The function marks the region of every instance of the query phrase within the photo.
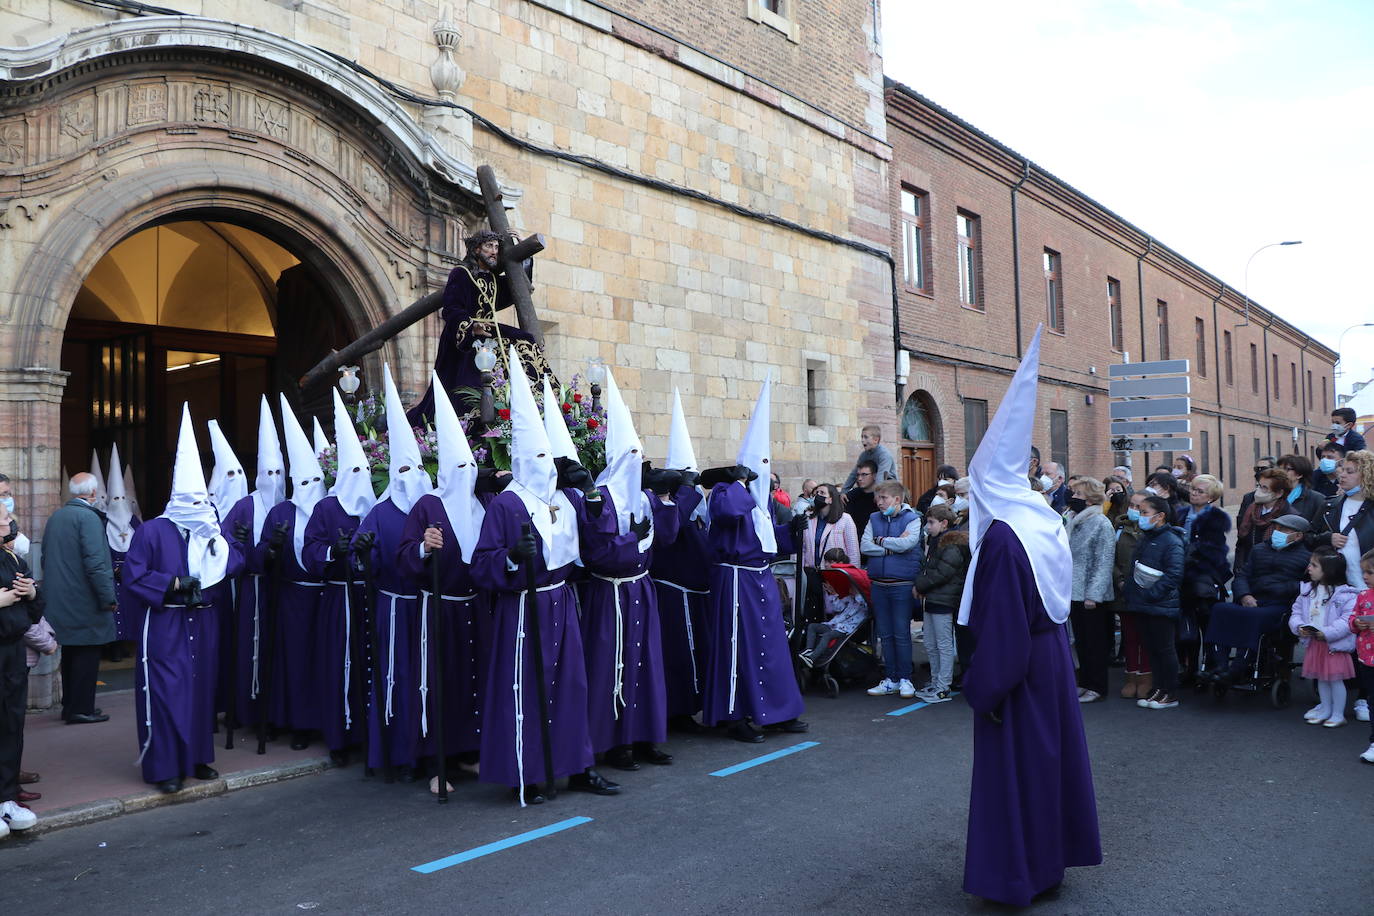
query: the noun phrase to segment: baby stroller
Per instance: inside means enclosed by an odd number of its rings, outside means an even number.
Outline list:
[[[800,689],[804,692],[813,685],[823,684],[829,697],[837,699],[841,683],[871,682],[878,669],[877,653],[872,643],[873,624],[869,613],[870,587],[867,575],[856,567],[843,564],[821,569],[817,581],[823,580],[846,607],[845,614],[862,613],[863,619],[850,633],[832,629],[824,619],[824,597],[818,602],[806,602],[804,606],[809,616],[804,625],[797,628],[801,638],[797,644],[798,651],[794,658]],[[813,649],[807,650],[808,634],[813,628],[820,635]],[[816,571],[808,571],[814,578]]]
[[[1200,691],[1210,688],[1218,702],[1231,691],[1268,695],[1275,709],[1285,708],[1292,698],[1291,672],[1295,666],[1293,656],[1296,640],[1286,627],[1289,608],[1280,604],[1250,608],[1228,602],[1219,602],[1213,606],[1200,657],[1197,687]],[[1223,653],[1219,661],[1211,648],[1217,645],[1234,649],[1238,656],[1228,664]]]

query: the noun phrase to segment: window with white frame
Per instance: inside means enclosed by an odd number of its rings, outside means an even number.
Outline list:
[[[770,27],[784,34],[791,42],[799,41],[799,33],[795,10],[798,0],[747,0],[746,16],[753,21]]]

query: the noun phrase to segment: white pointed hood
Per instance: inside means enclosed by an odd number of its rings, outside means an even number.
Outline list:
[[[312,416],[313,431],[313,447],[317,458],[325,453],[330,447],[330,442],[318,418]]]
[[[969,466],[970,544],[972,555],[957,621],[967,626],[981,542],[993,520],[1005,521],[1020,540],[1028,556],[1046,612],[1057,623],[1062,623],[1069,617],[1073,566],[1067,533],[1061,517],[1046,502],[1042,495],[1031,490],[1026,470],[1036,409],[1039,361],[1043,325],[1037,331]]]
[[[478,468],[465,433],[449,397],[438,377],[435,373],[432,379],[434,398],[434,415],[439,461],[437,494],[443,503],[455,536],[460,546],[464,562],[470,563],[478,540],[485,511],[475,494]]]
[[[280,400],[291,484],[290,500],[295,508],[293,531],[294,550],[297,560],[303,567],[302,554],[306,527],[316,504],[326,495],[323,473],[318,457],[284,395],[280,395]]]
[[[515,371],[510,375],[510,404],[512,431],[511,456],[513,481],[507,489],[521,499],[542,540],[545,563],[550,570],[576,562],[579,552],[577,527],[571,502],[557,487],[557,473],[545,421],[541,417],[525,372]],[[509,356],[511,367],[520,366],[518,355],[512,345]]]
[[[218,519],[210,501],[188,404],[184,401],[170,497],[163,516],[188,532],[187,550],[189,574],[199,578],[202,587],[209,587],[223,580],[227,567],[229,548],[221,534]]]
[[[240,462],[217,421],[213,419],[207,422],[215,462],[210,479],[208,492],[221,520],[225,518],[236,503],[248,494],[246,475]]]
[[[254,490],[252,494],[254,502],[253,523],[253,544],[259,543],[266,517],[270,510],[285,499],[286,489],[286,468],[280,440],[267,398],[264,394],[261,398],[258,434],[257,465]]]
[[[132,521],[134,516],[133,509],[126,491],[124,474],[120,462],[117,444],[111,446],[110,469],[110,478],[108,486],[106,516],[106,529],[107,541],[111,549],[122,553],[128,551],[133,532]]]
[[[372,482],[371,469],[346,406],[337,390],[331,388],[334,405],[334,425],[337,450],[337,465],[336,482],[331,491],[347,514],[360,520],[366,516],[376,502],[376,495]]]
[[[700,471],[687,425],[679,391],[675,386],[667,455],[666,468],[674,470],[689,470],[695,472]]]
[[[629,532],[632,519],[651,518],[652,509],[642,489],[643,461],[643,447],[633,425],[633,420],[609,366],[606,369],[604,400],[606,411],[606,437],[605,444],[606,466],[597,479],[597,484],[607,488],[616,509],[618,532],[622,536]],[[652,531],[639,544],[640,553],[652,546],[653,535]]]
[[[755,531],[764,552],[770,554],[778,552],[770,508],[771,450],[770,425],[771,371],[763,381],[754,410],[738,453],[737,464],[750,468],[758,477],[747,486],[755,501],[755,508],[752,514]]]
[[[557,393],[553,391],[549,376],[545,375],[542,380],[543,388],[543,416],[545,428],[554,458],[568,458],[578,462],[578,455],[557,397]]]
[[[106,483],[97,452],[93,448],[91,460],[90,473],[94,476],[96,483],[96,492],[90,503],[100,511],[105,511],[108,496]]]
[[[385,405],[387,425],[389,465],[388,472],[389,482],[379,501],[390,499],[403,513],[408,513],[421,496],[434,492],[432,483],[423,465],[419,447],[388,365],[383,363]],[[434,390],[438,392],[441,387],[436,385]]]
[[[126,465],[123,470],[123,480],[125,493],[132,511],[133,518],[142,521],[141,507],[139,503],[131,465]]]

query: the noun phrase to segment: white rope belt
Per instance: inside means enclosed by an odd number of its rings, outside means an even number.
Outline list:
[[[624,641],[623,616],[619,586],[644,579],[650,573],[646,570],[633,576],[625,577],[610,577],[592,573],[593,577],[611,584],[613,588],[616,625],[615,664],[615,682],[613,687],[612,700],[614,719],[618,720],[620,710],[626,705],[623,695]]]
[[[293,581],[290,583],[298,586],[316,588],[321,588],[327,583],[323,582],[299,581]]]
[[[428,691],[428,605],[433,593],[426,591],[421,591],[422,606],[421,635],[421,676],[420,691],[422,703],[421,708],[421,730],[423,736],[428,737],[427,695]],[[476,594],[460,596],[445,595],[440,593],[440,601],[469,602],[476,599]],[[394,620],[394,602],[393,604],[393,622]],[[443,651],[441,646],[438,651]]]
[[[722,563],[721,566],[732,569],[733,587],[731,641],[731,665],[728,713],[733,713],[735,708],[736,692],[736,685],[738,674],[738,639],[739,617],[739,571],[744,570],[754,572],[765,572],[769,570],[768,566],[756,567]]]
[[[343,700],[345,723],[345,729],[351,729],[352,725],[349,697],[351,682],[351,588],[354,583],[350,581],[327,580],[327,584],[343,587],[345,627],[345,652],[343,682]]]
[[[260,636],[260,607],[261,603],[260,586],[261,574],[251,574],[254,595],[252,674],[250,689],[250,699],[256,700],[259,692]]]
[[[145,614],[141,642],[141,664],[143,669],[144,679],[145,709],[145,726],[147,735],[135,764],[137,767],[141,764],[150,746],[152,739],[151,701],[148,660],[148,636],[151,613],[151,608],[147,608]]]
[[[522,589],[519,597],[515,651],[515,680],[513,686],[515,717],[515,747],[519,786],[518,790],[520,807],[525,807],[524,793],[525,783],[523,775],[523,698],[524,680],[523,649],[525,633],[525,610],[527,591]],[[562,588],[566,583],[566,579],[559,582],[535,588],[535,592],[547,592]]]
[[[699,679],[695,655],[695,649],[694,630],[691,615],[688,595],[697,595],[704,596],[709,595],[709,591],[692,589],[667,580],[659,579],[655,581],[675,589],[682,593],[682,606],[693,675],[694,693],[700,693]]]
[[[401,600],[414,600],[417,596],[400,594],[379,588],[379,593],[391,599],[390,603],[388,633],[388,660],[386,682],[385,722],[389,724],[393,714],[393,702],[395,655],[395,637],[396,601]]]

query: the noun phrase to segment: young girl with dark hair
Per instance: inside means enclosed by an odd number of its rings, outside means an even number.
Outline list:
[[[1302,677],[1316,679],[1320,701],[1303,716],[1308,723],[1332,728],[1344,725],[1347,693],[1344,681],[1355,676],[1352,655],[1357,643],[1349,622],[1359,593],[1346,583],[1346,559],[1331,547],[1320,547],[1313,552],[1307,567],[1308,580],[1293,606],[1289,622],[1290,631],[1301,637],[1306,650]]]

